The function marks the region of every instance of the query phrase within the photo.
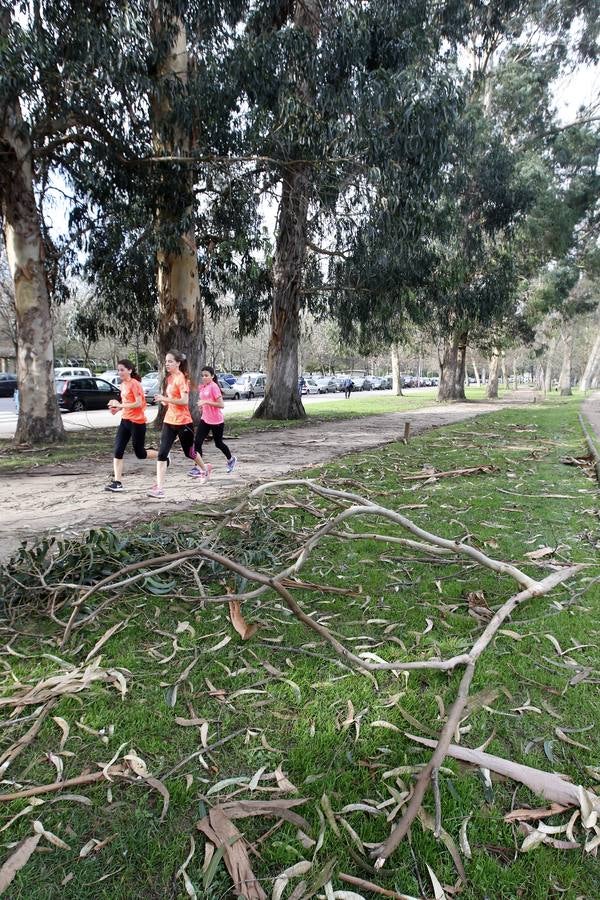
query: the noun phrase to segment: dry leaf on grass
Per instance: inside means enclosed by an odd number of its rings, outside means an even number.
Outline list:
[[[12,854],[4,863],[0,869],[0,894],[3,894],[12,882],[16,874],[26,865],[37,846],[41,838],[41,834],[37,834],[27,838],[19,844]]]
[[[566,811],[567,807],[553,802],[549,808],[542,808],[528,809],[524,808],[512,810],[504,816],[504,821],[508,823],[518,821],[533,821],[537,820]]]
[[[99,681],[110,684],[119,689],[123,698],[127,690],[126,675],[132,674],[125,670],[115,668],[107,669],[100,667],[100,656],[87,666],[69,670],[68,672],[48,677],[39,682],[33,687],[23,686],[13,697],[0,697],[0,707],[13,707],[44,703],[49,700],[66,695],[78,693],[86,689],[93,683]]]
[[[197,823],[197,828],[204,833],[214,846],[223,848],[223,858],[233,882],[235,891],[244,896],[248,900],[267,900],[267,896],[251,869],[245,840],[228,816],[224,812],[222,808],[216,807],[211,809],[209,815]]]
[[[267,801],[255,800],[257,801],[243,800],[225,802],[216,807],[222,809],[230,819],[234,820],[254,816],[272,816],[284,819],[302,829],[305,833],[309,834],[311,830],[309,823],[300,815],[292,811],[292,807],[306,803],[306,797],[296,799],[283,799]]]
[[[434,894],[435,900],[447,900],[447,898],[443,888],[437,877],[427,862],[426,865],[432,884],[434,890]]]
[[[539,548],[533,551],[528,552],[524,554],[527,558],[535,560],[538,559],[553,555],[557,549],[552,547],[545,547]]]
[[[109,628],[101,637],[87,655],[84,662],[88,662],[95,656],[98,651],[113,635],[122,630],[129,624],[129,618],[127,618]]]
[[[312,868],[312,862],[303,860],[284,870],[275,880],[271,900],[280,900],[290,879],[298,877],[307,873]]]
[[[243,640],[249,640],[255,634],[259,627],[257,623],[247,623],[242,614],[241,609],[241,605],[239,600],[229,600],[229,612],[232,625]]]

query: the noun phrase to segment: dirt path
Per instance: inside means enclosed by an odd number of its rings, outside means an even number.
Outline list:
[[[411,421],[411,434],[469,419],[485,413],[531,401],[532,396],[525,392],[517,400],[488,403],[464,403],[448,406],[366,417],[292,429],[243,435],[230,443],[240,462],[233,474],[226,475],[223,456],[209,443],[206,457],[215,467],[210,481],[205,486],[185,476],[188,466],[181,453],[176,453],[167,478],[165,501],[146,497],[146,491],[154,482],[154,466],[127,454],[125,464],[125,493],[113,494],[103,491],[111,470],[111,460],[101,464],[80,461],[3,474],[0,479],[0,504],[2,527],[0,534],[0,558],[6,559],[25,538],[38,537],[45,533],[76,535],[88,528],[106,525],[124,526],[153,518],[176,510],[193,509],[196,504],[216,501],[235,494],[245,487],[328,461],[354,451],[366,450],[399,440],[403,434],[405,421]]]

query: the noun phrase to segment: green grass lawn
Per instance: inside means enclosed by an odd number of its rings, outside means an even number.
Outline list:
[[[455,694],[461,673],[378,674],[374,679],[343,667],[329,646],[295,619],[272,592],[243,604],[245,618],[260,625],[256,635],[244,643],[231,627],[226,606],[202,602],[200,595],[249,588],[221,569],[208,564],[194,573],[188,565],[127,588],[62,651],[61,630],[43,613],[26,609],[2,625],[4,695],[82,662],[109,627],[126,622],[100,649],[102,667],[123,669],[128,684],[124,700],[115,686],[99,683],[58,701],[30,746],[4,771],[2,792],[57,780],[56,758],[60,753],[67,779],[135,750],[170,792],[170,809],[161,824],[162,797],[141,783],[92,785],[50,795],[11,823],[32,802],[21,800],[0,806],[1,862],[9,856],[11,844],[31,834],[34,818],[69,846],[61,849],[45,841],[8,889],[11,900],[187,897],[179,870],[195,837],[196,852],[186,869],[200,899],[231,897],[231,883],[222,863],[203,877],[204,839],[194,825],[218,800],[277,798],[274,779],[247,783],[262,768],[266,776],[280,766],[306,802],[296,810],[308,820],[314,845],[306,849],[292,824],[285,823],[256,844],[278,821],[259,817],[235,822],[254,849],[250,862],[269,897],[277,874],[300,860],[312,861],[307,885],[330,863],[334,890],[353,889],[338,878],[343,871],[414,896],[433,896],[426,863],[447,886],[458,878],[447,847],[418,822],[382,871],[374,873],[366,844],[383,840],[391,828],[386,819],[430,752],[407,739],[404,732],[436,736]],[[346,457],[311,473],[320,483],[354,491],[412,517],[423,528],[451,538],[465,538],[491,556],[512,562],[540,579],[550,562],[583,562],[586,566],[574,582],[520,608],[480,660],[471,692],[474,707],[462,724],[461,743],[474,748],[491,738],[487,751],[545,770],[563,773],[591,788],[600,748],[598,545],[600,538],[597,485],[560,458],[583,454],[576,402],[558,401],[514,410],[502,410],[462,425],[435,430],[402,445]],[[419,552],[371,539],[343,540],[332,536],[319,545],[300,574],[304,581],[350,592],[295,591],[296,599],[355,653],[370,652],[388,660],[447,657],[470,648],[483,626],[469,614],[468,593],[482,591],[480,602],[494,610],[516,590],[513,582],[469,563],[428,560]],[[523,834],[502,819],[511,808],[546,803],[515,782],[494,779],[491,791],[478,770],[447,760],[440,779],[443,826],[457,844],[464,820],[473,858],[463,858],[468,879],[460,898],[597,899],[600,895],[600,870],[594,856],[544,846],[519,854]],[[221,551],[261,571],[277,571],[290,563],[290,553],[338,508],[299,489],[287,489],[244,512],[218,539]],[[54,572],[45,573],[46,580],[75,581],[118,569],[127,559],[190,546],[210,534],[216,520],[188,513],[161,526],[144,526],[126,535],[100,531],[84,546],[63,543]],[[439,471],[492,464],[498,472],[444,479],[425,485],[402,479],[429,464]],[[42,558],[16,559],[9,573],[23,583],[23,599],[34,599],[35,569],[43,570]],[[352,520],[353,532],[402,533],[384,521]],[[11,745],[32,723],[0,729],[0,751]],[[189,755],[232,734],[236,737],[167,774]],[[81,859],[80,850],[92,839],[109,842]],[[535,563],[524,555],[543,546],[554,552]],[[390,800],[377,814],[344,808],[353,803],[376,807]],[[208,732],[176,720],[206,719]],[[324,813],[328,801],[336,814],[337,834]],[[69,734],[61,752],[62,729],[56,717],[69,724]],[[557,737],[556,727],[583,747],[574,746]],[[111,594],[90,597],[88,611]],[[545,821],[567,824],[569,812]],[[432,815],[434,801],[428,792],[424,808]],[[294,879],[283,895],[287,899],[300,879]],[[383,774],[405,766],[396,777]]]
[[[227,414],[227,403],[225,407],[227,432],[235,436],[251,432],[262,432],[281,428],[304,427],[331,420],[340,420],[369,415],[408,411],[435,404],[437,389],[431,389],[415,394],[407,391],[403,397],[398,397],[371,392],[355,394],[346,402],[343,398],[306,406],[307,417],[303,420],[252,420],[250,405],[247,411]],[[106,459],[112,456],[115,427],[101,427],[75,432],[68,432],[64,442],[56,445],[43,447],[38,451],[15,449],[9,440],[0,440],[0,471],[26,469],[35,466],[78,461]],[[466,391],[469,400],[484,400],[485,389],[472,387]],[[150,444],[158,442],[158,435],[150,425],[148,431],[148,440]]]

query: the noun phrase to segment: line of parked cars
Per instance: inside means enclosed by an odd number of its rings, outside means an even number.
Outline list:
[[[110,398],[120,399],[120,380],[116,370],[107,370],[97,377],[86,367],[68,366],[55,368],[56,393],[60,409],[64,411],[81,411],[87,409],[105,409]],[[353,391],[364,391],[392,389],[392,376],[368,376],[359,374],[326,376],[307,374],[299,378],[299,388],[303,395],[332,393],[344,391],[344,386],[348,376],[353,380]],[[219,373],[217,377],[219,386],[225,399],[253,399],[265,395],[266,374],[259,372],[249,372],[236,376],[230,373]],[[147,403],[152,405],[156,394],[161,393],[160,372],[154,371],[145,375],[141,381]],[[12,396],[16,387],[16,377],[8,373],[0,373],[0,396]],[[438,385],[438,378],[419,378],[409,375],[403,377],[403,388]]]
[[[301,384],[301,394],[331,393],[344,391],[344,386],[347,379],[351,378],[353,385],[352,391],[364,391],[390,389],[392,385],[392,376],[370,376],[355,374],[350,375],[342,374],[327,376],[320,376],[312,374],[302,375]]]

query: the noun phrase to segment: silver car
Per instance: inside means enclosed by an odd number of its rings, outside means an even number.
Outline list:
[[[235,383],[232,385],[222,377],[218,377],[217,381],[223,397],[225,399],[230,399],[239,400],[241,395],[238,389],[236,388]]]
[[[265,390],[266,376],[261,373],[248,373],[240,376],[236,381],[232,387],[243,399],[252,399],[258,396],[264,396]]]

